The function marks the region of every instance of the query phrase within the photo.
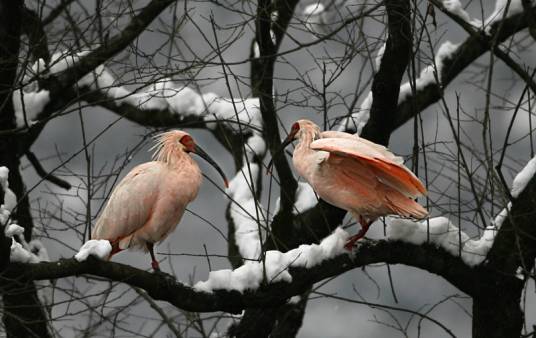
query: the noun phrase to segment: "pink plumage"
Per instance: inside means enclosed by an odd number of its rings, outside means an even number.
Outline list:
[[[371,223],[380,216],[394,214],[406,217],[423,218],[427,216],[427,212],[421,205],[414,201],[416,197],[426,194],[426,190],[422,183],[409,169],[404,166],[401,158],[394,155],[386,148],[382,146],[348,133],[332,131],[321,132],[318,126],[309,120],[300,120],[293,124],[291,131],[283,144],[283,148],[295,139],[300,140],[293,153],[293,163],[297,171],[313,188],[320,197],[331,204],[348,211],[358,220],[362,227],[359,233],[351,238],[346,247],[350,249],[358,239],[364,236]]]
[[[175,229],[181,218],[187,205],[196,198],[202,179],[201,172],[197,164],[188,153],[196,153],[204,158],[215,167],[228,184],[222,171],[208,155],[198,147],[188,133],[176,130],[163,133],[157,136],[156,150],[153,161],[141,164],[130,171],[114,189],[102,213],[98,219],[92,233],[92,239],[106,239],[112,243],[112,255],[122,250],[130,248],[136,248],[149,251],[152,258],[152,265],[155,270],[159,270],[158,263],[154,256],[153,245],[163,240]]]

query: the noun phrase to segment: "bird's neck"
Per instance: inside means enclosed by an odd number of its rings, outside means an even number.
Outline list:
[[[304,151],[312,151],[310,148],[310,144],[315,140],[320,138],[320,130],[319,130],[315,128],[307,128],[309,129],[305,129],[300,133],[299,142],[299,143],[296,148],[297,149],[299,148]]]
[[[170,168],[175,169],[179,169],[187,165],[192,164],[193,160],[189,154],[181,150],[177,149],[173,149],[168,152],[164,152],[158,156],[157,160],[166,163]]]
[[[294,151],[293,158],[293,162],[295,167],[300,175],[301,176],[308,180],[311,173],[310,170],[312,169],[310,165],[312,156],[315,156],[316,152],[310,148],[311,143],[316,139],[320,138],[320,131],[315,129],[310,128],[302,131],[299,138],[299,142]]]

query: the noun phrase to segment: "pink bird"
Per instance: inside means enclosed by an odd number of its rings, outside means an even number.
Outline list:
[[[426,194],[426,190],[421,181],[407,168],[403,164],[402,158],[396,156],[386,148],[355,135],[342,132],[330,131],[321,132],[318,126],[309,120],[299,120],[293,124],[290,132],[282,145],[282,149],[295,140],[300,140],[293,153],[293,163],[297,171],[313,188],[316,193],[324,200],[333,205],[346,210],[360,223],[361,229],[358,233],[350,238],[345,247],[350,250],[356,241],[364,236],[370,226],[378,217],[393,214],[405,217],[424,218],[428,213],[421,205],[413,200],[419,196]]]
[[[175,229],[181,218],[187,205],[196,198],[202,179],[201,172],[197,164],[188,153],[196,153],[211,164],[223,178],[227,188],[228,182],[221,168],[197,145],[189,134],[183,131],[174,130],[162,133],[157,136],[156,150],[152,161],[137,166],[129,172],[115,188],[101,215],[97,221],[92,233],[92,239],[102,239],[109,240],[112,245],[112,251],[110,257],[117,252],[130,248],[138,248],[149,252],[152,259],[152,266],[155,271],[160,271],[158,262],[155,258],[153,248],[154,244],[163,240]]]

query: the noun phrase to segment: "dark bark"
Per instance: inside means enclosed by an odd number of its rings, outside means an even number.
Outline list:
[[[520,306],[520,302],[524,285],[523,281],[517,278],[518,269],[526,273],[532,271],[536,257],[536,227],[534,227],[534,217],[536,213],[536,180],[532,179],[523,192],[513,201],[509,216],[504,222],[487,257],[484,270],[479,277],[482,284],[473,297],[473,336],[478,338],[485,337],[519,337],[522,329],[524,315]]]
[[[402,243],[379,242],[376,245],[385,245],[384,252],[373,252],[375,259],[357,262],[351,260],[351,268],[360,264],[370,264],[378,260],[389,263],[403,263],[418,266],[439,274],[462,290],[474,297],[474,334],[476,337],[517,337],[521,329],[522,317],[519,301],[523,283],[515,277],[516,267],[523,266],[528,271],[533,267],[536,245],[534,245],[535,234],[529,227],[534,209],[533,181],[526,193],[513,203],[512,216],[504,225],[488,258],[488,264],[472,270],[452,256],[438,262],[429,253],[442,250],[424,245],[418,256],[403,257],[417,249]],[[397,41],[388,42],[384,61],[373,83],[373,105],[371,110],[371,119],[361,135],[386,145],[392,131],[441,97],[441,87],[434,83],[415,93],[417,95],[413,105],[411,96],[397,108],[398,89],[405,68],[405,46],[399,44],[410,35],[405,35],[404,17],[392,17],[410,8],[406,1],[386,1],[387,8],[398,8],[396,11],[389,11],[389,39],[396,37]],[[310,272],[293,269],[297,282],[289,286],[283,284],[268,287],[253,295],[247,294],[243,296],[236,293],[215,293],[216,300],[194,294],[192,299],[207,308],[194,307],[192,311],[216,311],[216,310],[235,312],[242,308],[249,308],[242,322],[252,317],[251,323],[262,321],[262,316],[269,318],[268,324],[292,317],[292,326],[259,326],[258,331],[243,331],[257,336],[260,331],[274,336],[292,335],[296,333],[305,308],[305,303],[301,309],[288,304],[278,307],[285,298],[305,291],[313,279],[311,273],[318,273],[315,278],[325,278],[331,274],[343,272],[338,264],[348,264],[345,257],[324,264]],[[329,234],[339,224],[346,213],[321,202],[320,206],[310,210],[299,217],[280,214],[274,221],[274,232],[265,245],[266,248],[277,248],[283,251],[303,243],[315,242]],[[51,265],[28,266],[16,265],[9,268],[10,273],[5,276],[18,276],[21,273],[30,279],[56,278],[73,274],[91,273],[147,288],[155,293],[151,294],[155,298],[176,302],[177,307],[185,305],[168,293],[177,290],[164,287],[152,290],[155,283],[167,283],[150,274],[147,276],[125,268],[110,267],[111,263],[91,262],[78,265],[78,262],[65,261],[68,268],[66,272],[55,271]],[[446,62],[443,68],[443,86],[446,86],[472,62],[489,49],[485,34],[469,37],[459,50]],[[14,41],[3,42],[0,74],[2,114],[0,114],[1,129],[13,128],[12,107],[8,108],[16,67],[9,67],[5,51]],[[259,88],[264,93],[262,101],[264,116],[275,122],[275,109],[271,100],[273,60],[271,65],[259,62]],[[183,122],[182,118],[169,118],[166,111],[154,116],[150,113],[134,109],[126,115],[144,123],[149,117],[152,125],[164,125],[170,121]],[[520,15],[505,20],[498,41],[502,41],[526,26],[526,16]],[[5,156],[5,163],[12,169],[11,186],[19,196],[23,196],[23,185],[18,171],[18,157]],[[27,239],[31,236],[31,220],[26,197],[20,202],[18,216],[27,230]],[[261,2],[267,10],[260,16],[258,32],[264,41],[269,40],[269,29],[265,30],[270,14],[270,1]],[[9,149],[20,149],[16,141],[0,142],[1,160],[5,154],[11,154]],[[274,45],[261,45],[262,54],[274,54],[277,49]],[[9,309],[30,314],[27,307],[14,306]],[[23,299],[35,299],[35,293],[23,293]],[[271,134],[274,149],[280,139]],[[367,244],[358,252],[366,257]],[[12,293],[14,296],[19,286],[12,284]],[[3,0],[1,13],[9,3]],[[0,244],[0,249],[6,251],[6,245]],[[276,36],[283,34],[275,28]],[[121,273],[132,273],[132,278]],[[15,36],[18,50],[18,33]],[[0,30],[7,27],[0,23]],[[189,289],[185,296],[192,296]],[[396,30],[393,25],[402,25]],[[19,300],[18,305],[27,305]],[[77,78],[82,75],[73,72]],[[260,311],[260,306],[268,308]],[[24,281],[21,285],[30,285]]]
[[[91,256],[85,262],[78,262],[73,258],[60,260],[56,262],[44,262],[31,264],[11,263],[2,276],[8,279],[24,277],[30,280],[55,279],[86,274],[93,275],[144,289],[153,299],[166,301],[183,310],[193,312],[206,312],[223,311],[233,313],[239,313],[245,309],[261,308],[265,309],[278,308],[286,303],[289,298],[307,292],[312,284],[360,267],[381,262],[410,265],[440,276],[446,279],[463,292],[474,295],[476,289],[480,288],[479,281],[473,277],[482,273],[464,264],[461,260],[442,249],[430,244],[417,245],[400,242],[381,240],[363,240],[352,256],[345,252],[310,268],[292,267],[288,270],[292,277],[292,282],[278,282],[262,285],[257,290],[247,290],[242,293],[236,291],[216,290],[212,293],[205,293],[175,280],[171,275],[152,273],[119,263],[101,261]]]
[[[30,55],[32,56],[31,61],[36,61],[40,58],[44,60],[47,64],[50,60],[50,54],[48,50],[48,43],[46,34],[44,28],[40,19],[36,12],[32,10],[25,7],[22,12],[24,25],[22,25],[23,32],[28,38],[29,47]]]
[[[110,39],[106,45],[102,45],[83,57],[74,65],[68,69],[42,80],[41,86],[50,91],[51,100],[37,117],[42,123],[37,123],[24,135],[23,142],[20,143],[19,156],[22,156],[31,146],[37,138],[44,127],[44,123],[53,114],[82,99],[78,97],[79,91],[72,88],[78,81],[97,67],[122,51],[144,31],[160,13],[176,0],[152,0],[134,16],[126,27],[117,35]]]
[[[281,144],[281,136],[279,130],[277,116],[272,96],[273,84],[273,78],[277,49],[281,40],[273,42],[271,36],[273,3],[269,0],[259,0],[258,4],[256,20],[256,40],[259,47],[260,57],[258,60],[253,60],[252,69],[252,87],[253,95],[259,97],[260,103],[261,113],[263,121],[263,135],[272,156],[274,165],[277,170],[280,182],[281,213],[288,216],[292,211],[297,183],[290,168],[289,164],[283,152],[279,152]],[[290,1],[288,7],[282,11],[293,11],[297,1]],[[279,30],[289,24],[288,22],[278,25]]]
[[[24,278],[16,279],[0,279],[0,288],[3,298],[3,322],[8,337],[48,337],[47,318],[43,308],[39,302],[33,281]],[[10,129],[15,126],[14,111],[12,100],[12,89],[15,84],[20,44],[21,22],[23,10],[23,1],[3,0],[0,3],[0,63],[0,129]],[[0,165],[7,166],[10,172],[9,179],[10,187],[20,200],[11,217],[16,219],[18,224],[24,227],[25,231],[24,235],[26,239],[30,240],[33,226],[29,206],[28,197],[24,194],[25,190],[19,168],[19,159],[17,155],[17,150],[19,146],[18,138],[13,137],[0,141]],[[8,264],[11,240],[4,237],[2,228],[0,253],[3,258],[2,269]]]
[[[276,112],[272,97],[273,77],[277,53],[298,1],[279,1],[261,0],[258,4],[256,27],[256,36],[252,45],[252,52],[255,43],[259,44],[260,58],[252,58],[251,65],[251,80],[253,96],[259,97],[264,125],[264,137],[268,144],[280,181],[281,210],[276,217],[281,222],[272,222],[270,238],[287,238],[284,234],[287,225],[292,219],[292,206],[294,201],[297,184],[283,152],[277,153],[280,148],[281,142]],[[284,306],[267,309],[250,309],[246,311],[240,322],[229,330],[228,334],[235,337],[254,337],[277,336],[276,332],[295,333],[299,330],[306,306],[306,301],[299,304],[288,304]],[[272,22],[272,12],[278,12],[277,21]],[[270,30],[274,33],[276,42],[272,41]],[[284,247],[286,246],[284,240],[280,244]],[[264,241],[274,244],[274,241]]]
[[[412,41],[411,34],[409,1],[399,1],[389,0],[384,3],[388,14],[389,32],[386,50],[384,54],[380,68],[374,79],[372,87],[373,95],[373,104],[371,110],[371,117],[361,136],[386,145],[393,128],[393,116],[396,112],[399,91],[402,77],[409,61]],[[327,235],[341,223],[346,212],[321,201],[322,208],[317,207],[297,217],[292,216],[291,207],[287,206],[286,212],[282,203],[282,212],[275,216],[271,227],[272,231],[265,243],[266,249],[277,249],[283,251],[296,247],[306,239],[316,242]],[[268,327],[275,327],[277,317],[282,308],[259,309],[245,315],[241,322],[236,328],[235,337],[248,337],[254,332],[256,337],[266,337],[271,331]],[[262,8],[269,8],[270,1],[259,1],[257,41],[261,41],[260,37],[267,39],[266,25],[262,25],[263,20],[269,20],[269,13],[265,13]],[[285,200],[284,194],[289,194],[289,185],[286,179],[282,177],[276,162],[283,154],[274,158],[281,182],[281,201]],[[268,53],[264,53],[261,45],[261,55],[270,55],[274,52],[270,41],[266,47]],[[263,72],[260,76],[273,75],[273,64],[269,72]],[[294,195],[287,197],[287,202],[293,203]],[[264,91],[271,90],[272,82],[270,78],[269,85]],[[271,117],[275,121],[275,111],[270,111]],[[279,138],[274,144],[279,146]],[[303,304],[303,311],[307,305]],[[270,122],[275,126],[276,122]]]
[[[388,145],[390,136],[393,130],[394,118],[398,105],[398,100],[401,82],[403,75],[410,60],[412,45],[412,38],[410,6],[409,1],[386,0],[385,3],[388,19],[388,36],[385,49],[378,72],[375,74],[372,86],[372,94],[373,98],[369,120],[363,129],[360,136],[375,142],[386,146]]]
[[[473,334],[473,338],[501,338],[510,337],[515,338],[520,337],[523,324],[523,314],[520,307],[521,295],[521,291],[522,287],[516,287],[514,290],[501,288],[501,289],[490,290],[492,293],[478,297],[473,297]]]

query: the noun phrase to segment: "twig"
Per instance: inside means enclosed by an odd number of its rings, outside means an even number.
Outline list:
[[[64,189],[68,190],[72,187],[70,183],[51,174],[46,172],[37,158],[31,151],[27,150],[25,154],[27,158],[34,168],[39,176],[43,179],[48,181]]]

